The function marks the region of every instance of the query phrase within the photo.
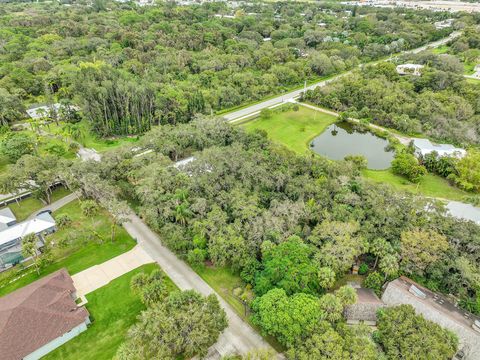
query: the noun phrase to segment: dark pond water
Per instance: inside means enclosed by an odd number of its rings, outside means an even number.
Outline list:
[[[330,126],[321,134],[312,141],[311,146],[312,150],[321,155],[333,160],[342,160],[348,155],[363,155],[367,160],[369,169],[381,170],[389,168],[394,156],[394,151],[387,151],[388,141],[375,135],[372,132],[356,130],[350,123],[342,122]]]

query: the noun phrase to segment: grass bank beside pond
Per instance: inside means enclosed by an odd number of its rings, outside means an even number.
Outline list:
[[[147,264],[125,274],[86,296],[88,302],[86,306],[89,312],[92,323],[87,330],[46,356],[44,359],[57,360],[92,360],[105,360],[113,358],[118,348],[125,340],[128,329],[136,322],[136,318],[145,308],[139,297],[130,290],[130,282],[132,277],[141,272],[150,273],[160,267],[156,264]],[[165,276],[165,280],[169,293],[178,289],[169,278]]]
[[[396,189],[430,197],[443,198],[450,200],[463,201],[467,197],[472,195],[449,184],[447,180],[436,175],[428,173],[418,184],[411,183],[403,177],[395,174],[389,169],[385,170],[371,170],[367,169],[362,171],[362,175],[368,179],[381,183],[388,183]]]
[[[90,267],[104,262],[133,248],[136,243],[122,227],[117,227],[114,241],[110,241],[111,221],[109,214],[105,211],[101,210],[91,218],[86,217],[81,211],[79,201],[73,201],[53,213],[54,218],[64,214],[68,215],[72,220],[70,224],[47,236],[47,240],[52,243],[50,257],[51,263],[42,268],[39,276],[32,267],[24,270],[19,265],[0,274],[0,297],[28,284],[65,266],[71,275]],[[10,283],[10,281],[18,277],[18,279]]]
[[[296,153],[303,154],[309,151],[308,144],[313,138],[323,132],[326,128],[338,119],[331,115],[313,110],[300,106],[298,111],[289,110],[284,112],[275,110],[270,118],[259,118],[241,125],[248,131],[256,129],[265,130],[272,141],[283,144],[288,148]]]
[[[7,207],[9,207],[17,218],[17,222],[21,222],[31,215],[38,211],[46,205],[40,200],[31,196],[22,200],[17,203],[15,202],[8,205]],[[51,200],[53,202],[58,200],[64,197],[71,192],[63,186],[59,186],[52,191]]]

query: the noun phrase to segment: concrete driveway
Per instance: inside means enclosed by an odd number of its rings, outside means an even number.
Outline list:
[[[73,275],[72,278],[77,291],[77,296],[81,297],[107,284],[114,279],[142,265],[149,263],[153,263],[155,261],[138,245],[131,250],[125,253],[103,263],[89,268],[79,273]]]

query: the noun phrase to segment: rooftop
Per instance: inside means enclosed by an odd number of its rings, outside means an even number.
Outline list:
[[[1,298],[0,299],[0,353],[3,360],[17,360],[22,358],[55,339],[59,337],[86,321],[90,313],[83,307],[77,307],[72,295],[75,291],[72,280],[66,269],[62,269]]]
[[[463,156],[467,153],[463,148],[457,148],[450,144],[435,144],[430,141],[431,140],[419,138],[415,138],[412,140],[414,146],[421,151],[422,155],[425,155],[435,151],[441,156],[444,155],[450,155],[457,154]]]
[[[16,218],[10,208],[6,207],[2,209],[0,209],[0,223],[3,224],[7,224],[13,221],[16,221]]]
[[[13,240],[17,239],[22,238],[27,235],[33,233],[37,234],[50,228],[55,225],[55,221],[51,215],[47,213],[43,213],[35,218],[34,219],[25,221],[7,228],[0,232],[0,246]]]
[[[442,313],[446,317],[467,329],[476,332],[471,328],[475,321],[480,321],[480,318],[460,308],[454,304],[446,297],[440,294],[431,291],[406,277],[402,276],[401,277],[389,283],[388,286],[396,289],[398,294],[401,294],[406,297],[414,297],[415,300],[425,306],[433,308]],[[415,295],[411,290],[412,284],[415,290],[423,293],[422,296]],[[476,334],[480,337],[480,333]]]

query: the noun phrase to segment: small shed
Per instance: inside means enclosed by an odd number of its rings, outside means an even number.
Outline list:
[[[371,326],[375,326],[377,321],[377,311],[386,306],[377,296],[371,289],[363,288],[360,287],[355,289],[357,293],[357,301],[355,304],[347,306],[344,311],[344,316],[346,320],[347,324],[356,324],[363,323]]]
[[[401,64],[403,65],[398,65],[396,68],[397,73],[401,75],[409,75],[420,76],[421,74],[421,70],[424,66],[425,65],[415,64]]]

